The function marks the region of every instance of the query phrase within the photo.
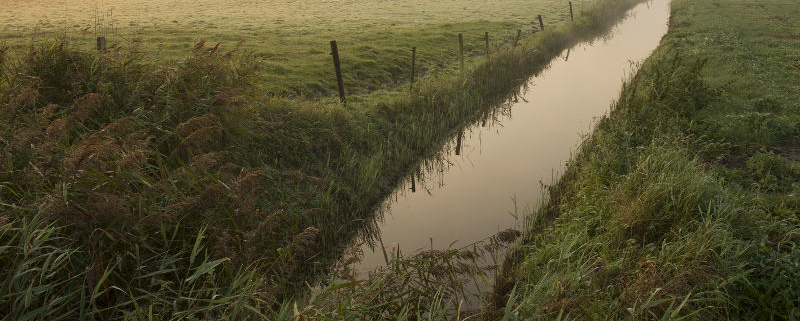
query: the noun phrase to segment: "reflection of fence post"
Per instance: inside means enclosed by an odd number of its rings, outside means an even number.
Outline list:
[[[485,39],[486,55],[488,59],[490,54],[489,43],[489,33],[487,32],[485,32]]]
[[[455,153],[456,156],[460,155],[462,140],[462,132],[459,131],[457,138],[457,143]]]
[[[544,29],[543,20],[541,15],[538,15],[538,20],[540,24],[540,30],[543,31],[544,31]]]
[[[410,90],[413,95],[413,86],[415,74],[415,63],[416,47],[412,47],[412,54],[411,65],[410,84]]]
[[[333,56],[333,60],[334,64],[337,81],[338,89],[340,100],[346,108],[346,101],[344,88],[342,75],[341,73],[340,62],[337,44],[335,40],[334,40],[330,42],[331,50],[331,55]]]
[[[460,32],[458,35],[459,46],[460,64],[460,65],[462,73],[464,72],[464,57],[463,40],[463,36]]]
[[[96,46],[98,51],[103,52],[105,52],[107,47],[107,43],[106,38],[101,36],[102,37],[97,37],[96,42]]]
[[[513,43],[513,44],[514,49],[517,45],[521,35],[521,29],[516,30],[518,31],[515,39]]]
[[[573,10],[573,8],[572,1],[569,2],[569,6],[571,21],[574,21]]]

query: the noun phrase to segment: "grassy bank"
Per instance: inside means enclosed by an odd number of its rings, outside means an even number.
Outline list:
[[[800,8],[794,1],[701,1],[673,0],[669,31],[656,51],[626,85],[608,117],[604,118],[573,161],[564,176],[550,188],[549,203],[532,214],[536,222],[525,240],[507,257],[495,304],[509,315],[532,319],[714,319],[797,319],[800,315],[800,139],[800,50],[797,45]]]
[[[327,1],[321,0],[267,1],[239,1],[209,0],[190,1],[128,0],[83,1],[39,0],[29,1],[1,0],[0,5],[7,9],[0,13],[0,44],[4,43],[22,54],[32,45],[36,46],[58,35],[65,35],[72,48],[87,50],[94,48],[96,36],[107,36],[111,50],[139,51],[149,59],[164,61],[181,60],[201,37],[213,45],[219,42],[230,45],[241,41],[242,50],[266,61],[258,76],[253,79],[263,85],[265,90],[280,96],[328,97],[336,93],[336,84],[331,63],[329,41],[337,39],[341,53],[346,89],[350,95],[392,88],[408,80],[411,47],[417,47],[417,71],[423,74],[449,68],[458,60],[457,34],[463,32],[467,56],[478,56],[484,53],[484,32],[489,32],[492,45],[508,44],[521,28],[526,36],[538,29],[537,15],[543,15],[546,25],[552,27],[570,21],[567,0],[498,0],[489,5],[483,0],[441,1],[416,0],[403,2],[370,0]],[[579,15],[598,0],[574,0],[575,14]]]
[[[12,319],[219,319],[295,317],[287,311],[291,298],[304,293],[307,285],[327,273],[347,245],[369,223],[378,204],[422,157],[432,153],[462,125],[477,119],[543,67],[563,49],[607,31],[637,0],[604,0],[572,24],[543,32],[516,47],[496,51],[488,58],[470,60],[464,73],[437,73],[423,79],[413,93],[393,92],[388,98],[355,100],[347,109],[338,104],[271,96],[252,84],[259,66],[256,57],[198,43],[184,61],[163,65],[134,52],[117,51],[101,55],[72,50],[58,41],[34,49],[19,63],[0,58],[0,91],[2,152],[0,162],[1,227],[0,314]],[[341,309],[333,298],[321,316],[361,315],[356,308]],[[432,301],[403,302],[398,311],[420,311],[430,308]],[[403,298],[404,292],[382,292],[383,303]],[[368,306],[380,315],[382,306]]]

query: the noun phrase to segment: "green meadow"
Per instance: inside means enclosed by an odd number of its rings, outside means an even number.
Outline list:
[[[105,36],[113,50],[139,51],[153,61],[180,60],[202,38],[211,46],[221,42],[223,48],[232,48],[241,41],[240,48],[263,61],[258,81],[269,94],[285,96],[326,97],[336,93],[336,83],[330,55],[330,40],[338,40],[347,94],[361,94],[394,87],[409,80],[411,47],[417,47],[417,71],[421,75],[443,69],[450,69],[459,56],[457,34],[463,33],[466,56],[482,55],[485,51],[484,32],[489,32],[491,46],[508,44],[520,28],[526,36],[539,29],[537,15],[543,15],[546,26],[555,26],[569,20],[568,0],[539,0],[395,1],[358,0],[342,1],[309,0],[291,1],[231,1],[215,0],[181,1],[138,0],[70,1],[38,0],[30,1],[2,0],[0,5],[7,10],[0,11],[0,41],[22,54],[33,44],[64,36],[73,48],[84,50],[94,49],[96,36]],[[577,15],[596,0],[574,0],[573,5]]]
[[[550,188],[548,204],[532,214],[537,223],[506,260],[503,279],[496,290],[496,306],[521,319],[720,320],[794,320],[800,317],[800,152],[800,14],[796,1],[705,1],[673,0],[669,31],[656,51],[628,81],[608,118],[604,118],[573,160],[564,176]]]

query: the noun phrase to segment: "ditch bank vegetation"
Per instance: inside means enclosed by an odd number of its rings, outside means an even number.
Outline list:
[[[0,53],[0,148],[0,195],[3,209],[0,218],[0,289],[0,314],[14,320],[43,319],[172,319],[411,318],[426,315],[445,317],[454,307],[442,291],[382,287],[383,279],[329,286],[325,300],[312,298],[299,307],[292,299],[306,294],[307,285],[326,276],[352,239],[365,230],[382,200],[415,165],[463,127],[507,97],[562,50],[605,33],[639,0],[603,0],[573,23],[544,31],[514,47],[499,48],[485,58],[470,60],[463,73],[431,75],[421,80],[412,93],[397,92],[388,99],[365,100],[345,106],[267,96],[251,83],[259,64],[250,56],[198,43],[183,62],[165,65],[143,60],[135,53],[93,54],[69,50],[57,41],[32,51],[20,62],[10,62]]]
[[[549,201],[532,215],[535,223],[508,255],[495,291],[494,304],[510,318],[533,319],[675,319],[792,320],[800,317],[800,115],[797,40],[784,36],[798,32],[800,8],[792,1],[775,0],[756,4],[746,1],[705,1],[673,0],[670,28],[659,47],[627,83],[608,117],[604,118],[569,165],[563,177],[549,188]]]

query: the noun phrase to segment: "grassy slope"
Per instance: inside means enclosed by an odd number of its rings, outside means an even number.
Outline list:
[[[551,27],[569,20],[567,1],[555,0],[501,0],[488,3],[482,0],[454,1],[389,1],[367,0],[333,1],[316,0],[278,1],[232,1],[211,0],[185,1],[135,0],[80,1],[40,0],[22,2],[14,0],[0,0],[0,6],[8,9],[0,13],[0,39],[19,52],[25,52],[31,41],[42,42],[63,31],[66,23],[68,40],[77,48],[92,48],[95,43],[95,8],[101,14],[100,33],[107,34],[111,46],[118,45],[125,48],[136,48],[159,60],[178,60],[202,37],[212,44],[218,42],[230,45],[243,40],[242,49],[266,60],[257,80],[270,92],[281,95],[329,96],[337,92],[331,64],[329,40],[338,40],[346,88],[349,94],[365,93],[384,88],[391,88],[408,80],[411,47],[417,47],[417,70],[420,74],[448,68],[458,59],[457,33],[464,33],[467,56],[481,55],[484,51],[484,32],[489,32],[492,44],[508,43],[520,28],[529,36],[537,15],[542,14],[547,25]],[[597,0],[575,0],[574,4],[577,15]]]
[[[80,319],[145,318],[149,312],[162,317],[233,318],[242,316],[272,318],[258,313],[271,313],[288,297],[302,291],[301,285],[318,277],[369,220],[376,206],[420,157],[433,151],[458,127],[477,118],[539,70],[562,49],[606,31],[636,0],[607,0],[574,24],[539,34],[514,50],[496,51],[489,60],[478,59],[468,64],[466,74],[444,73],[425,78],[412,95],[397,93],[389,100],[367,99],[344,109],[341,105],[264,96],[252,83],[256,61],[246,56],[227,56],[224,51],[200,46],[181,64],[161,65],[124,52],[102,56],[72,51],[56,42],[39,48],[18,65],[3,61],[0,89],[2,153],[0,177],[3,212],[0,216],[0,253],[2,257],[0,314],[16,320],[47,315]]]
[[[509,256],[504,268],[506,278],[501,280],[496,304],[527,318],[553,318],[561,313],[571,319],[661,319],[695,314],[700,319],[797,319],[800,315],[800,113],[800,47],[798,43],[800,8],[795,1],[673,0],[670,30],[657,50],[625,87],[611,114],[603,120],[562,179],[552,187],[550,203],[534,214],[537,220],[528,238]]]

